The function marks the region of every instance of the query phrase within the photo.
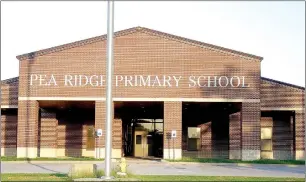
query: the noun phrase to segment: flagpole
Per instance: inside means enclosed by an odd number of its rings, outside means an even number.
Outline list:
[[[112,0],[108,0],[108,5],[107,26],[107,69],[107,80],[106,101],[106,125],[105,146],[105,178],[107,179],[111,179],[111,167],[112,145],[112,118],[113,112],[112,89],[113,67],[113,45],[114,23],[114,1]]]

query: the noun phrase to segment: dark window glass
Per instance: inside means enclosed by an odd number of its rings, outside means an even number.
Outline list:
[[[188,149],[189,151],[193,151],[198,150],[198,145],[197,147],[198,139],[194,138],[189,138],[188,141]]]
[[[141,143],[142,136],[140,135],[136,135],[136,144],[141,144],[142,142]]]
[[[147,144],[152,144],[152,137],[151,136],[147,136]]]

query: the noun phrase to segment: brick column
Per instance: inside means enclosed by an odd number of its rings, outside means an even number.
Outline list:
[[[290,150],[291,154],[290,158],[294,160],[296,155],[295,152],[295,131],[294,133],[295,129],[295,127],[294,120],[295,116],[294,113],[296,112],[293,112],[293,115],[290,116],[290,127],[291,141],[291,145]]]
[[[48,111],[44,109],[41,109],[40,128],[39,132],[40,136],[38,140],[39,142],[39,156],[42,157],[57,157],[57,135],[58,121],[56,117],[56,113]]]
[[[305,119],[305,115],[304,111],[295,111],[295,151],[296,149],[295,156],[296,160],[304,160],[305,158],[305,140],[304,142],[305,138],[305,125],[304,121]]]
[[[105,158],[105,136],[106,132],[105,128],[106,116],[106,102],[102,101],[96,101],[95,104],[95,130],[100,129],[102,129],[102,133],[103,132],[101,137],[96,137],[95,142],[95,158]],[[112,158],[120,158],[121,156],[121,147],[119,151],[118,145],[122,146],[117,142],[119,141],[118,136],[114,136],[115,132],[119,132],[123,129],[117,127],[122,127],[121,120],[119,122],[117,119],[113,119],[112,128],[113,135],[112,136]],[[112,118],[114,118],[114,104],[112,104],[113,111],[113,115]],[[117,133],[115,134],[118,135]],[[121,132],[120,135],[121,137]]]
[[[241,159],[241,112],[237,112],[229,115],[229,159]]]
[[[201,128],[200,132],[201,134],[201,150],[196,157],[205,158],[211,158],[212,156],[212,134],[211,127],[212,121],[208,122],[197,126]]]
[[[182,103],[180,102],[164,102],[164,135],[163,148],[164,146],[163,153],[163,158],[166,159],[171,159],[175,158],[176,159],[180,159],[182,156]],[[169,138],[168,135],[170,135],[172,130],[176,130],[176,138]]]
[[[122,154],[122,120],[120,119],[113,119],[113,123],[112,138],[112,156],[115,158],[121,158]]]
[[[4,115],[2,112],[1,115],[1,156],[16,156],[17,150],[17,115],[8,115],[10,114]]]
[[[95,142],[95,158],[104,158],[105,156],[105,131],[106,107],[105,102],[101,101],[96,101],[95,104],[95,130],[99,129],[103,129],[102,130],[103,133],[101,137],[96,137]]]
[[[242,160],[253,160],[260,159],[260,134],[261,136],[260,127],[260,116],[261,118],[260,109],[260,104],[259,102],[251,103],[247,103],[243,102],[241,111],[242,113],[242,130],[241,134],[242,140]]]
[[[37,157],[38,135],[38,131],[39,109],[39,105],[37,101],[26,101],[20,100],[18,103],[18,111],[17,142],[17,157],[20,158],[25,158],[23,157],[31,158],[35,158]]]

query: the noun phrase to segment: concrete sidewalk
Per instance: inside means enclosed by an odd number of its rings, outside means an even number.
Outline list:
[[[187,175],[210,176],[243,176],[266,177],[294,177],[305,178],[305,165],[291,165],[269,164],[240,164],[218,163],[177,163],[171,162],[149,161],[142,161],[140,160],[132,161],[128,160],[128,171],[134,174],[141,175]],[[70,168],[73,163],[78,163],[75,161],[65,161],[59,164],[60,160],[53,163],[50,161],[44,163],[44,161],[33,161],[28,163],[20,162],[1,162],[1,172],[4,173],[68,173]],[[80,163],[96,163],[99,169],[104,169],[104,161],[83,161]],[[113,163],[113,167],[119,164],[117,163]]]

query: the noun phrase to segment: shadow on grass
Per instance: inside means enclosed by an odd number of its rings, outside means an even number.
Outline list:
[[[50,176],[52,176],[62,178],[68,178],[68,175],[67,174],[59,173],[53,173],[55,174],[50,174]]]
[[[208,163],[238,163],[257,164],[284,164],[301,165],[305,165],[305,161],[301,160],[275,160],[263,159],[250,161],[246,161],[229,159],[219,159],[201,158],[192,158],[184,157],[180,160],[168,160],[166,161],[173,162],[189,162]]]

